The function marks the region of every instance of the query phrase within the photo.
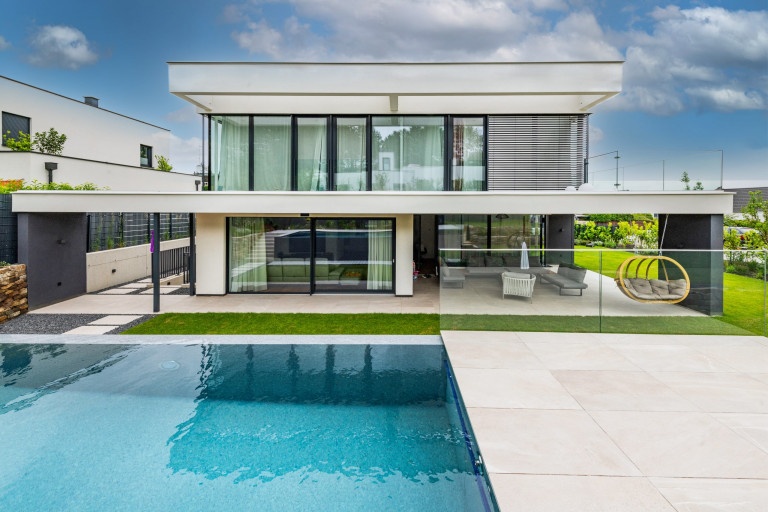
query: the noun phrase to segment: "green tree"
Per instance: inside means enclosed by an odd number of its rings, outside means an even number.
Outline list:
[[[762,198],[762,191],[750,191],[750,200],[747,205],[743,207],[741,211],[745,218],[744,224],[748,227],[755,229],[761,239],[764,247],[768,247],[768,199]]]
[[[173,168],[166,157],[162,155],[156,155],[155,157],[157,161],[157,170],[164,171],[168,172],[172,170]]]
[[[690,178],[687,172],[683,172],[680,180],[683,184],[684,186],[684,190],[690,190]]]
[[[16,139],[10,137],[11,133],[9,129],[6,134],[3,134],[3,139],[4,143],[7,147],[13,151],[22,151],[26,152],[31,151],[32,144],[30,140],[30,135],[19,131],[19,137]]]
[[[54,128],[50,128],[48,132],[36,132],[31,145],[40,152],[52,155],[61,155],[64,144],[68,138],[64,133],[59,134]]]

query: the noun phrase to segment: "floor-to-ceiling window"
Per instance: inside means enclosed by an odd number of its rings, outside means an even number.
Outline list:
[[[228,219],[228,289],[230,293],[295,293],[326,292],[393,292],[394,221],[390,219],[345,218],[341,219],[312,219],[301,217],[235,217]]]
[[[291,116],[253,116],[253,190],[262,191],[284,191],[291,190]]]
[[[335,183],[335,189],[341,191],[367,191],[367,133],[366,118],[336,118],[336,167],[334,179]]]
[[[408,116],[373,116],[372,121],[372,190],[421,191],[435,191],[444,189],[445,118],[441,116],[424,117]]]
[[[210,183],[211,190],[226,191],[249,190],[249,116],[211,116],[210,143],[211,172]]]
[[[296,166],[297,170],[296,179],[296,190],[305,191],[320,191],[327,190],[328,178],[327,166],[328,162],[328,119],[324,117],[298,117],[296,121],[297,144],[296,149]]]
[[[272,191],[366,191],[432,191],[451,190],[464,191],[485,190],[486,182],[485,117],[438,116],[301,116],[211,115],[210,119],[210,189],[222,191],[237,190]]]
[[[451,181],[452,190],[461,191],[479,191],[484,189],[485,183],[485,158],[484,117],[453,117],[452,122],[452,172]]]
[[[356,291],[360,292],[393,291],[393,221],[389,219],[367,219],[345,218],[343,219],[317,219],[315,226],[315,291]]]

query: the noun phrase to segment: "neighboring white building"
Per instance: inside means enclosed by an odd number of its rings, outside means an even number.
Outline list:
[[[99,107],[97,98],[88,97],[80,101],[0,76],[0,110],[2,114],[2,134],[16,139],[20,132],[28,133],[45,132],[52,128],[68,136],[60,157],[32,152],[11,152],[3,144],[0,148],[0,179],[17,179],[47,181],[49,176],[45,166],[45,162],[53,162],[57,167],[52,176],[53,181],[69,183],[73,185],[88,182],[114,190],[183,191],[195,190],[195,176],[173,172],[160,172],[155,170],[157,154],[170,158],[170,130],[125,116]]]

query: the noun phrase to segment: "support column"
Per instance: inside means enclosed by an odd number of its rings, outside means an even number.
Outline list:
[[[395,222],[395,271],[394,276],[395,292],[396,296],[413,296],[413,215],[397,215]]]
[[[545,254],[545,260],[548,265],[564,263],[573,264],[574,260],[574,254],[571,250],[574,246],[574,229],[575,215],[547,215],[545,221],[545,247],[547,250]],[[568,249],[568,251],[555,251],[558,249]]]
[[[723,250],[723,215],[710,215],[700,214],[692,215],[670,214],[659,214],[659,240],[663,255],[675,259],[684,267],[691,281],[691,290],[687,298],[679,304],[711,316],[723,315],[723,276],[724,270],[722,248]],[[669,279],[683,278],[679,270],[668,268]]]
[[[153,312],[160,312],[160,249],[161,245],[160,224],[160,213],[153,213],[154,223],[154,227],[152,237],[152,271],[153,293]]]
[[[192,296],[196,295],[196,243],[195,239],[196,229],[196,219],[194,213],[190,213],[189,216],[189,239],[190,237],[188,270],[189,276],[189,295]]]

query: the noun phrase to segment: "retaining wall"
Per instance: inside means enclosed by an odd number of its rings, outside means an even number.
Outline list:
[[[27,312],[28,308],[26,265],[20,264],[0,268],[0,324]]]
[[[151,275],[151,256],[149,243],[136,246],[95,252],[86,254],[87,274],[87,293],[92,292],[140,279]],[[161,242],[161,250],[172,249],[189,245],[189,238],[173,240]]]

